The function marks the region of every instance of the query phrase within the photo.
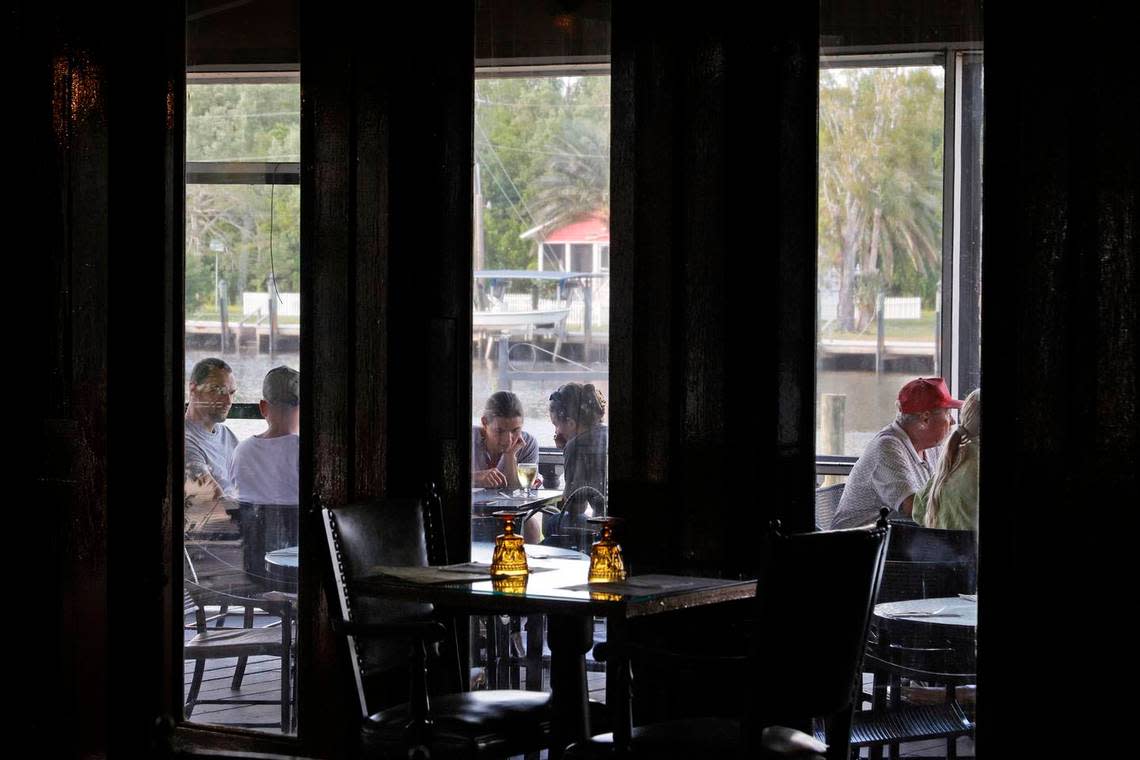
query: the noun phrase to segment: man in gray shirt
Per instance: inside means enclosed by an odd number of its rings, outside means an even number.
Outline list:
[[[858,527],[875,522],[883,505],[892,511],[892,517],[910,516],[915,495],[932,475],[937,465],[939,447],[949,434],[953,421],[951,410],[960,408],[964,402],[951,397],[943,378],[920,378],[905,384],[898,394],[896,421],[882,429],[868,445],[850,473],[831,527],[835,529]]]
[[[235,486],[230,473],[233,455],[238,443],[235,434],[222,424],[229,412],[236,389],[232,371],[228,364],[218,358],[207,358],[200,361],[193,367],[189,383],[189,400],[185,417],[185,466],[186,492],[188,496],[197,495],[216,502],[235,498]]]

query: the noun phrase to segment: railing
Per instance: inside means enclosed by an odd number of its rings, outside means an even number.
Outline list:
[[[499,371],[498,378],[500,390],[510,390],[514,381],[544,381],[553,380],[559,382],[604,380],[609,378],[608,368],[596,369],[565,358],[554,352],[532,343],[523,342],[510,344],[509,333],[504,332],[499,339]],[[551,357],[552,363],[560,361],[577,368],[570,370],[535,370],[540,352]],[[519,349],[528,353],[526,357],[517,355]],[[522,365],[530,365],[525,369],[518,369]],[[512,351],[517,353],[512,361]]]

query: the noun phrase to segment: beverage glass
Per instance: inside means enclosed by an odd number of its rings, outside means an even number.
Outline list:
[[[517,467],[517,471],[519,479],[525,494],[528,498],[531,494],[531,486],[537,474],[537,463],[520,463]]]

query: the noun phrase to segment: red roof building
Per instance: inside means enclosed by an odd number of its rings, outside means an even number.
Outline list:
[[[554,230],[539,241],[537,253],[539,271],[609,272],[609,230],[607,221],[597,217],[590,217],[569,224]]]

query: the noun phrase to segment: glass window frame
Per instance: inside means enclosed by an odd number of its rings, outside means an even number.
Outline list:
[[[603,76],[612,77],[612,68],[609,56],[568,56],[552,64],[549,58],[532,60],[523,58],[496,60],[475,59],[474,79],[499,79],[511,77],[531,78],[544,77]],[[567,242],[544,244],[543,253],[539,258],[538,271],[558,271],[545,269],[545,264],[555,262],[546,249],[547,246],[560,248],[560,271],[570,271],[571,245]],[[564,460],[563,449],[539,446],[540,465],[562,468]],[[593,262],[598,263],[601,257],[597,246],[594,246]],[[608,267],[601,272],[609,274]]]
[[[185,192],[189,185],[221,185],[254,186],[279,185],[300,187],[300,162],[234,161],[184,161],[181,180],[182,206],[185,212]],[[203,737],[221,735],[244,735],[260,747],[278,747],[290,751],[301,744],[301,723],[296,716],[302,700],[302,691],[294,684],[293,706],[295,731],[275,733],[242,726],[221,724],[185,717],[183,710],[186,694],[182,641],[180,637],[175,655],[174,687],[177,693],[177,727],[183,737]],[[187,66],[183,94],[184,102],[190,87],[205,85],[236,84],[300,84],[300,66],[270,65],[266,66],[236,65],[232,67],[202,66]],[[238,402],[231,405],[227,418],[243,420],[262,420],[259,404],[255,402]],[[179,279],[183,290],[178,296],[185,300],[185,214],[183,214],[181,272]],[[299,658],[301,630],[296,621],[308,605],[299,596],[297,614],[294,620],[297,639],[294,656]],[[182,533],[174,530],[175,556],[180,555],[185,545]],[[175,325],[184,352],[185,342],[185,312],[183,303],[183,322]],[[178,460],[175,471],[183,471],[185,456],[183,446],[176,447]],[[183,625],[185,612],[180,608],[175,611],[178,628]],[[183,576],[180,570],[175,576],[178,594],[182,593]],[[183,377],[181,387],[184,394],[187,378]],[[182,141],[186,140],[184,119]],[[302,353],[306,342],[301,340]],[[183,398],[182,410],[187,406]]]
[[[963,259],[968,253],[963,247],[961,180],[963,172],[963,120],[962,69],[967,57],[984,61],[984,45],[980,42],[963,42],[954,44],[909,46],[895,45],[833,48],[821,47],[819,69],[941,65],[944,71],[944,121],[942,259],[942,282],[951,284],[950,288],[942,287],[934,372],[948,379],[952,395],[960,398],[975,387],[981,368],[963,357],[959,348],[972,342],[980,344],[981,318],[966,319],[960,305],[961,289],[960,276],[963,271],[980,272],[980,261],[966,267]],[[858,457],[816,453],[816,476],[848,476]],[[983,146],[970,145],[976,151]]]
[[[281,185],[300,186],[300,162],[232,161],[192,161],[186,160],[183,186],[194,184],[215,184],[248,186]],[[267,67],[236,66],[224,69],[213,66],[187,67],[186,88],[204,85],[239,84],[300,84],[300,67],[271,66]],[[254,402],[240,402],[232,405],[228,416],[233,419],[258,420],[262,418],[258,404]]]

